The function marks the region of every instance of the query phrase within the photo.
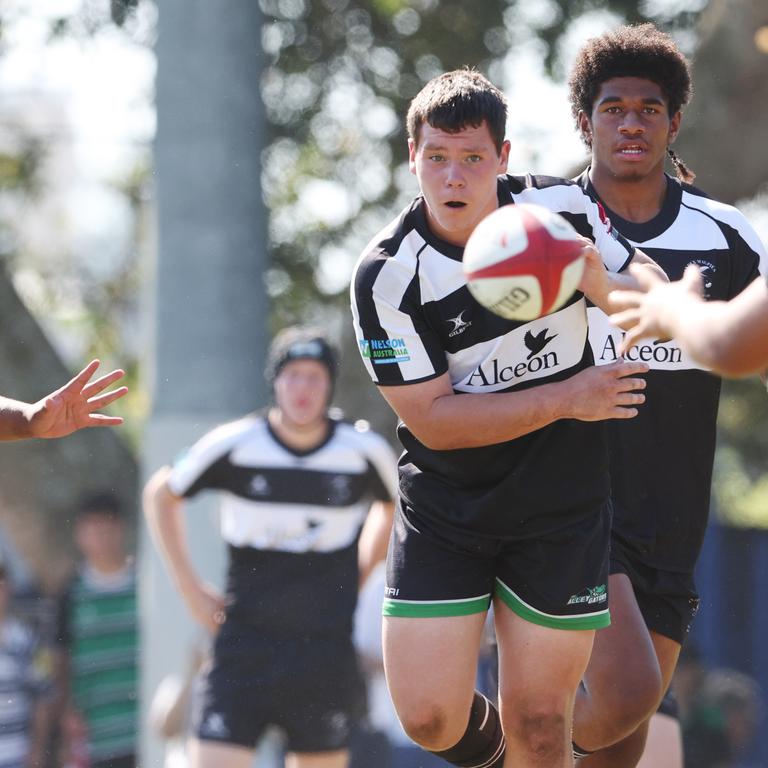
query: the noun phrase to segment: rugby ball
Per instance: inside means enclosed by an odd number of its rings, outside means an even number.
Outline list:
[[[483,219],[471,233],[464,250],[463,267],[469,290],[479,303],[497,315],[514,321],[529,321],[553,312],[560,308],[572,297],[580,282],[584,270],[583,243],[573,226],[561,216],[539,205],[520,203],[502,206]]]

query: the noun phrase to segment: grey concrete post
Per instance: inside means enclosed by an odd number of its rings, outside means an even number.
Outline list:
[[[159,4],[157,98],[158,127],[155,150],[158,215],[158,252],[153,305],[154,348],[148,351],[153,403],[143,458],[144,480],[158,467],[171,462],[181,449],[218,423],[235,418],[264,403],[266,396],[262,373],[268,314],[262,276],[266,258],[266,218],[260,190],[260,156],[265,140],[264,116],[258,90],[262,62],[260,5],[252,0],[165,0]],[[162,677],[184,672],[191,643],[201,632],[193,627],[144,529],[141,536],[140,585],[142,648],[141,764],[146,768],[162,766],[162,746],[146,724],[147,707]],[[193,556],[204,578],[221,585],[224,559],[213,499],[206,497],[187,506],[188,535]]]

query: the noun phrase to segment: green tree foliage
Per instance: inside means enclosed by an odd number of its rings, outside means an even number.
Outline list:
[[[343,302],[353,255],[390,215],[397,203],[413,189],[407,173],[406,141],[402,121],[409,100],[435,73],[468,65],[487,73],[508,45],[503,16],[505,2],[466,3],[461,0],[314,0],[260,0],[265,16],[263,46],[272,59],[263,77],[262,91],[274,137],[264,156],[264,190],[272,215],[271,229],[273,265],[268,276],[268,290],[275,300],[276,324],[307,317],[306,307],[318,298]]]

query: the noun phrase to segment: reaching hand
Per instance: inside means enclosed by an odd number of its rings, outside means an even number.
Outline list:
[[[91,382],[91,377],[99,367],[100,361],[95,359],[69,382],[31,406],[31,415],[29,421],[30,437],[55,438],[66,436],[77,430],[88,427],[114,426],[124,423],[121,417],[104,415],[96,412],[125,395],[128,390],[125,386],[100,394],[109,386],[124,376],[124,370],[117,369]]]
[[[630,267],[631,271],[640,284],[642,291],[615,291],[611,293],[611,300],[619,310],[610,316],[611,322],[628,330],[619,349],[621,355],[640,339],[648,337],[667,340],[674,335],[673,318],[683,312],[683,305],[702,301],[703,283],[700,270],[694,265],[688,265],[682,279],[676,282],[666,283],[650,272]]]

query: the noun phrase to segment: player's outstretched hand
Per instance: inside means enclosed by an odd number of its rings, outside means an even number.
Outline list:
[[[104,415],[97,412],[127,394],[128,389],[124,386],[105,392],[106,389],[125,375],[123,370],[117,369],[92,381],[91,378],[100,365],[100,360],[93,360],[67,384],[43,398],[32,406],[29,421],[30,436],[40,438],[56,438],[66,436],[77,430],[88,427],[115,426],[123,423],[122,417]]]
[[[593,366],[583,370],[564,382],[569,389],[568,406],[569,417],[584,421],[595,421],[609,419],[628,419],[637,415],[639,406],[646,400],[642,391],[646,385],[645,380],[639,377],[648,371],[649,367],[646,363],[618,361],[604,366]]]
[[[622,354],[640,339],[650,337],[667,341],[674,333],[674,317],[684,311],[684,306],[702,301],[703,283],[700,269],[694,265],[689,265],[681,280],[667,284],[651,273],[631,267],[631,271],[640,284],[642,291],[613,291],[610,296],[611,300],[619,310],[610,316],[612,323],[628,330],[618,351]]]

